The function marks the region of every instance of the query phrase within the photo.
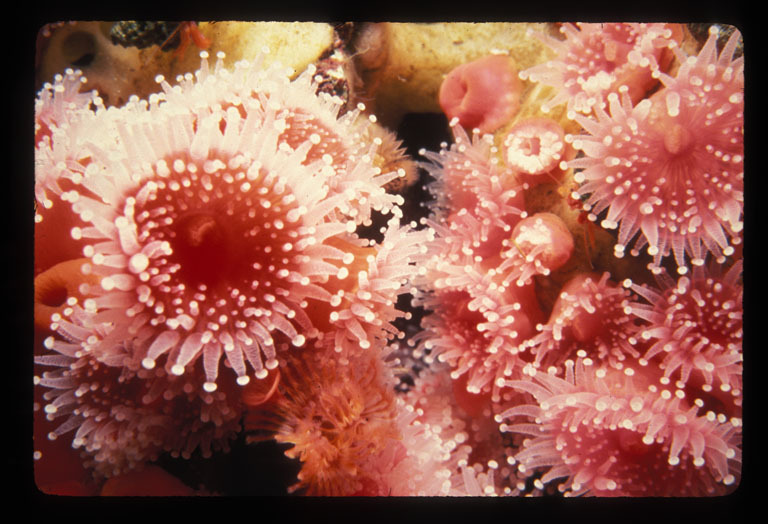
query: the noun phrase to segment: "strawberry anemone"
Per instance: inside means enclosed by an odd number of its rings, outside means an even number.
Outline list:
[[[729,417],[740,417],[742,387],[743,287],[740,281],[742,262],[737,262],[723,275],[719,269],[706,270],[695,266],[691,276],[680,276],[677,282],[663,278],[660,290],[634,284],[630,281],[624,283],[644,299],[645,303],[633,302],[628,306],[631,313],[644,321],[637,334],[638,338],[651,344],[643,357],[651,363],[657,363],[666,378],[686,385],[696,397],[705,397],[713,394],[719,396],[723,403],[721,412]]]
[[[559,104],[567,102],[568,117],[573,118],[580,113],[588,116],[595,108],[605,107],[606,96],[622,85],[629,85],[631,100],[638,101],[658,81],[651,75],[670,60],[671,53],[664,53],[666,48],[674,48],[677,44],[675,31],[664,24],[618,23],[607,24],[589,23],[561,24],[560,31],[566,37],[562,40],[535,32],[530,33],[557,53],[554,59],[521,71],[520,78],[553,87],[557,90],[554,96],[542,104],[542,111],[546,113]]]
[[[399,224],[401,196],[387,194],[383,186],[403,173],[384,173],[371,162],[383,140],[367,131],[373,119],[362,116],[363,106],[340,116],[341,100],[318,93],[312,66],[293,81],[277,66],[263,70],[258,62],[239,62],[232,72],[223,68],[223,53],[212,70],[203,51],[200,71],[179,78],[176,87],[157,77],[163,91],[143,100],[133,96],[124,107],[104,109],[96,94],[74,95],[80,77],[74,72],[40,95],[37,191],[43,214],[51,207],[48,192],[60,198],[56,208],[71,218],[63,226],[82,257],[41,272],[36,283],[36,310],[41,330],[52,332],[35,364],[54,368],[35,377],[46,403],[42,411],[52,421],[67,416],[48,433],[51,440],[74,431],[73,446],[84,449],[87,467],[108,478],[134,470],[165,452],[186,457],[199,448],[206,457],[215,449],[224,449],[239,429],[243,403],[252,408],[270,404],[299,378],[278,371],[278,354],[290,346],[308,346],[339,359],[336,375],[360,349],[377,348],[399,334],[390,321],[404,315],[394,305],[415,267],[411,264],[425,236]],[[395,216],[382,230],[381,243],[358,237],[357,225],[370,225],[373,212]],[[222,362],[235,376],[218,377]],[[329,402],[348,398],[333,389]],[[246,387],[252,375],[263,387]],[[379,380],[376,369],[361,379]]]
[[[543,475],[535,481],[540,487],[561,478],[557,490],[568,496],[587,494],[598,496],[709,496],[727,494],[737,485],[740,472],[740,427],[729,422],[723,423],[698,414],[699,406],[689,404],[682,390],[657,386],[658,378],[653,368],[636,365],[626,366],[621,370],[594,365],[590,358],[566,361],[564,379],[549,373],[534,373],[530,380],[506,381],[507,386],[531,395],[535,399],[534,403],[516,405],[497,415],[502,430],[530,436],[513,459],[522,473],[530,475],[543,470]],[[535,422],[517,421],[521,417]],[[514,419],[509,425],[504,419]]]
[[[498,396],[497,380],[519,372],[525,362],[522,358],[526,347],[524,342],[535,333],[534,326],[542,316],[531,281],[520,286],[512,285],[507,271],[501,271],[500,255],[501,243],[490,238],[502,235],[504,229],[486,235],[485,230],[471,214],[463,212],[455,215],[454,221],[442,225],[426,220],[435,236],[426,245],[427,251],[420,263],[420,269],[415,281],[413,305],[423,307],[432,312],[422,320],[424,331],[413,338],[418,356],[426,353],[428,362],[436,358],[452,367],[451,378],[462,381],[467,392],[476,398],[471,403],[479,402],[482,395]]]
[[[117,128],[119,141],[93,145],[94,156],[86,174],[69,194],[73,212],[87,225],[71,229],[73,238],[87,240],[83,253],[91,260],[84,272],[99,276],[101,288],[82,303],[96,323],[111,325],[95,350],[102,352],[131,339],[132,349],[145,369],[154,369],[157,359],[164,358],[166,371],[177,376],[200,360],[206,374],[205,391],[216,390],[220,359],[224,358],[242,386],[249,381],[246,360],[257,378],[264,378],[277,364],[277,347],[301,346],[318,332],[304,311],[310,299],[331,303],[332,294],[321,286],[351,261],[344,247],[354,243],[354,230],[369,208],[396,213],[395,202],[365,197],[366,187],[375,186],[374,194],[383,195],[375,169],[360,158],[360,168],[333,167],[334,158],[326,149],[318,150],[320,126],[277,104],[298,98],[294,90],[305,92],[313,84],[302,77],[298,85],[266,76],[264,96],[235,96],[230,92],[218,93],[228,104],[207,105],[214,86],[232,79],[219,68],[211,74],[204,58],[197,84],[190,80],[149,99],[149,103],[133,99],[126,108],[103,113]],[[330,189],[340,171],[357,177],[368,176],[367,185]],[[248,74],[251,89],[260,76],[243,65],[233,76]],[[308,138],[294,149],[289,142],[311,126]],[[368,209],[353,218],[349,201]],[[285,84],[290,94],[272,94]],[[333,121],[334,113],[326,111],[322,120]],[[293,120],[306,124],[297,131]],[[339,132],[345,128],[339,123],[333,129]]]
[[[594,221],[604,210],[608,210],[600,225],[609,229],[619,228],[615,254],[622,257],[629,241],[639,234],[633,248],[633,255],[645,246],[653,259],[651,269],[658,273],[661,260],[672,252],[680,274],[687,273],[686,254],[694,266],[704,265],[707,253],[712,253],[720,264],[735,251],[733,245],[740,242],[739,234],[743,228],[743,57],[732,57],[741,34],[735,31],[718,56],[716,48],[717,35],[714,29],[698,56],[686,57],[679,51],[680,68],[675,77],[659,74],[665,88],[633,106],[626,86],[608,96],[609,112],[596,108],[596,121],[579,115],[575,117],[588,134],[565,137],[585,156],[567,162],[567,167],[579,169],[574,178],[581,184],[576,193],[577,198],[587,197],[583,207]]]
[[[471,394],[469,398],[461,397],[467,410],[474,411],[477,403],[485,404],[489,393],[498,396],[497,380],[519,373],[525,364],[524,343],[534,330],[528,315],[517,301],[508,303],[497,293],[487,292],[474,297],[465,291],[452,291],[417,297],[416,303],[423,304],[431,309],[432,313],[423,319],[422,326],[426,331],[415,337],[417,356],[427,354],[426,361],[431,362],[435,359],[449,364],[452,369],[450,375],[452,379],[462,381],[465,390]]]
[[[438,198],[438,214],[423,221],[433,236],[425,245],[427,251],[420,259],[413,304],[432,311],[421,323],[426,330],[411,340],[416,346],[415,354],[449,363],[452,369],[451,377],[467,391],[459,395],[470,409],[487,401],[487,396],[498,398],[498,381],[520,372],[526,362],[522,358],[535,326],[542,316],[534,291],[532,275],[546,274],[562,265],[569,257],[573,247],[571,235],[557,216],[543,212],[530,218],[523,210],[522,185],[511,170],[499,168],[491,136],[474,132],[471,141],[455,118],[451,121],[455,142],[449,149],[445,144],[439,154],[421,152],[432,162],[424,165],[437,181],[431,188]]]
[[[556,214],[541,212],[524,218],[518,222],[512,230],[511,237],[502,243],[507,249],[501,253],[503,261],[495,271],[504,276],[503,285],[508,287],[513,282],[519,287],[530,284],[534,275],[547,275],[563,266],[571,256],[574,246],[573,237],[563,221]]]
[[[53,326],[59,335],[46,337],[44,345],[49,352],[34,358],[38,366],[52,369],[35,376],[35,384],[49,389],[43,394],[45,417],[56,424],[46,437],[55,440],[73,431],[72,447],[81,450],[85,458],[84,465],[105,478],[131,471],[155,459],[163,452],[187,458],[197,449],[207,458],[216,449],[227,450],[231,439],[239,432],[242,411],[233,391],[205,392],[200,386],[203,379],[202,373],[179,378],[160,369],[144,370],[131,355],[130,340],[112,349],[109,355],[97,357],[98,352],[93,350],[105,328],[89,326],[90,315],[75,304],[62,316],[56,316]]]
[[[428,187],[437,200],[437,208],[451,220],[450,215],[460,212],[464,209],[486,222],[490,220],[499,227],[513,226],[520,217],[525,217],[523,191],[526,187],[511,171],[500,166],[495,154],[499,151],[493,143],[493,136],[489,134],[481,135],[478,130],[473,130],[471,138],[459,123],[458,118],[453,118],[449,123],[455,142],[449,147],[444,142],[439,153],[422,149],[418,153],[430,161],[419,164],[436,180]]]
[[[560,366],[566,359],[573,358],[580,352],[598,362],[605,362],[615,366],[630,357],[639,358],[636,318],[629,310],[633,296],[629,291],[609,282],[610,273],[600,275],[586,274],[576,275],[564,285],[556,301],[547,324],[536,326],[540,333],[533,339],[536,366],[546,368],[551,365]]]

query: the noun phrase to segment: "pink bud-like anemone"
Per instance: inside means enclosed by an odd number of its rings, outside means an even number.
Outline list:
[[[446,227],[429,222],[436,238],[426,244],[427,252],[415,281],[413,305],[423,307],[432,313],[421,321],[425,330],[412,339],[418,355],[428,354],[428,362],[436,358],[452,366],[451,377],[455,380],[461,379],[469,393],[474,395],[491,393],[494,397],[498,396],[498,380],[519,372],[526,363],[523,358],[528,338],[535,333],[534,326],[543,317],[532,285],[514,286],[504,280],[504,273],[498,270],[498,246],[495,256],[485,257],[479,254],[480,250],[470,240],[469,229],[471,214],[457,214],[457,220]]]
[[[570,137],[575,148],[583,151],[586,156],[567,162],[569,168],[583,169],[574,178],[583,185],[577,190],[580,196],[589,195],[584,207],[593,219],[607,208],[607,213],[601,224],[607,228],[619,228],[616,255],[622,256],[628,242],[641,232],[634,246],[635,252],[647,244],[656,272],[662,259],[673,252],[680,274],[686,273],[685,259],[687,254],[693,265],[703,265],[708,251],[721,263],[735,251],[727,237],[737,238],[743,227],[743,58],[732,59],[732,54],[740,36],[737,30],[719,56],[715,53],[716,35],[712,34],[699,55],[685,59],[675,79],[662,75],[666,87],[633,107],[626,89],[608,96],[610,113],[596,108],[597,120],[576,116],[588,134]]]
[[[500,429],[530,436],[514,458],[523,474],[531,475],[540,469],[545,473],[536,482],[544,485],[562,477],[558,490],[568,496],[587,494],[598,496],[708,496],[724,494],[732,490],[740,475],[740,427],[729,422],[722,423],[697,414],[698,407],[689,405],[683,391],[658,386],[653,369],[627,365],[621,370],[596,366],[589,358],[567,361],[565,378],[542,372],[535,373],[531,380],[506,381],[507,386],[532,395],[536,402],[512,407],[497,416],[497,422],[512,418],[513,424],[502,423]],[[516,422],[520,416],[534,422]]]
[[[449,121],[457,117],[461,126],[468,130],[479,129],[481,133],[493,132],[511,119],[519,109],[522,85],[518,77],[518,71],[512,59],[502,55],[491,55],[458,66],[448,74],[441,85],[439,93],[439,103]]]
[[[562,220],[558,216],[551,213],[538,213],[519,221],[512,231],[511,236],[505,243],[508,248],[502,255],[504,261],[496,271],[504,275],[504,285],[508,286],[513,282],[519,287],[530,283],[532,276],[539,274],[546,276],[563,265],[570,257],[574,249],[573,237]]]
[[[506,165],[515,172],[525,175],[539,175],[550,172],[558,168],[561,161],[565,159],[566,151],[566,144],[564,140],[564,130],[558,123],[551,119],[545,118],[531,118],[516,123],[508,132],[504,141]],[[534,178],[541,181],[542,177],[526,177],[527,182]]]

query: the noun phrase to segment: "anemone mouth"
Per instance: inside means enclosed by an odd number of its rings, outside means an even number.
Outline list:
[[[507,148],[506,156],[507,164],[525,174],[533,175],[542,174],[556,168],[563,155],[564,147],[562,128],[556,122],[543,119],[533,119],[523,121],[513,127],[505,140],[504,144]]]
[[[665,150],[672,155],[680,156],[685,155],[687,151],[689,151],[693,143],[693,137],[686,127],[678,123],[676,123],[668,129],[664,131],[663,140]]]
[[[697,281],[687,295],[669,292],[665,314],[666,321],[672,329],[674,342],[689,353],[689,358],[703,351],[710,351],[715,348],[724,353],[741,345],[739,314],[739,306],[740,298],[736,289],[712,280]],[[731,312],[737,316],[732,318]]]
[[[202,284],[214,288],[224,280],[234,275],[243,275],[243,268],[238,268],[238,261],[242,260],[244,253],[240,253],[243,247],[231,238],[235,234],[215,212],[196,212],[181,217],[174,222],[170,242],[173,253],[169,258],[170,262],[178,263],[180,267],[178,274],[179,278],[196,286]]]
[[[616,449],[618,450],[627,457],[641,457],[646,455],[649,451],[649,446],[642,442],[642,435],[634,431],[621,428],[616,431]]]
[[[205,172],[207,166],[201,165],[185,172],[156,177],[136,190],[135,207],[124,214],[127,221],[135,223],[138,243],[148,255],[138,269],[146,269],[145,280],[162,295],[188,299],[197,290],[209,290],[208,296],[222,298],[235,290],[239,292],[274,287],[281,274],[295,269],[293,248],[299,239],[296,198],[278,177],[263,170],[229,169],[222,161],[207,161],[219,164],[219,170],[209,174]],[[166,247],[160,252],[151,250],[149,246],[163,243]],[[142,193],[151,193],[150,197],[143,197]]]
[[[167,258],[154,261],[154,265],[162,272],[167,272],[172,278],[169,283],[195,289],[203,286],[208,289],[223,291],[251,286],[255,275],[264,276],[263,268],[273,276],[277,265],[280,269],[291,263],[284,253],[293,240],[290,232],[278,229],[275,224],[285,224],[272,213],[264,213],[259,217],[245,205],[237,209],[225,210],[213,208],[203,208],[181,215],[173,220],[164,231],[156,231],[153,237],[168,240],[171,250]]]
[[[485,320],[481,312],[469,308],[468,305],[471,300],[470,294],[464,292],[449,293],[447,299],[453,305],[447,313],[450,315],[444,328],[454,342],[459,347],[468,352],[481,352],[484,346],[484,339],[481,332],[478,328]]]
[[[538,156],[541,151],[541,139],[538,137],[532,136],[534,137],[524,137],[521,143],[520,148],[524,155],[529,156]]]

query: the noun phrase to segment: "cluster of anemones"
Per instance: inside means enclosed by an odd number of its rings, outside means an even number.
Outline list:
[[[657,24],[564,24],[565,40],[539,35],[557,54],[556,59],[521,72],[519,78],[552,86],[557,92],[541,109],[545,112],[568,100],[566,117],[583,128],[583,134],[565,134],[558,123],[544,118],[515,118],[513,110],[495,137],[475,129],[472,140],[462,128],[495,118],[507,108],[500,96],[468,100],[496,72],[505,87],[504,72],[487,59],[474,62],[478,85],[473,90],[469,64],[446,78],[445,93],[454,93],[457,76],[465,83],[462,99],[450,108],[451,96],[440,97],[445,113],[450,116],[455,143],[438,154],[425,152],[436,198],[433,216],[425,222],[434,235],[421,262],[414,304],[429,310],[422,322],[424,331],[413,338],[417,359],[446,362],[454,383],[454,401],[479,422],[490,416],[499,423],[508,462],[518,470],[505,476],[508,492],[554,492],[570,495],[623,496],[691,496],[727,494],[740,479],[742,396],[742,306],[741,261],[730,259],[742,231],[743,175],[743,58],[734,58],[738,31],[718,54],[714,30],[696,57],[679,50],[680,27]],[[534,184],[553,181],[567,188],[571,175],[579,186],[569,198],[584,199],[582,207],[592,221],[607,208],[602,225],[610,229],[621,225],[614,251],[620,257],[627,242],[641,232],[632,254],[647,243],[658,288],[607,272],[567,272],[548,284],[565,281],[549,313],[544,311],[535,287],[567,264],[575,243],[566,223],[553,213],[527,214],[525,195]],[[672,252],[681,277],[674,283],[660,264]],[[667,71],[673,56],[680,66],[672,73]],[[584,153],[574,160],[569,147]],[[716,257],[705,269],[707,252]],[[645,99],[660,79],[662,86]]]
[[[378,357],[382,347],[399,334],[392,321],[404,315],[395,305],[415,267],[413,263],[425,235],[400,224],[402,197],[385,192],[384,185],[405,174],[403,170],[383,173],[373,162],[382,139],[367,129],[372,124],[359,108],[340,115],[341,100],[317,91],[312,66],[294,80],[280,66],[262,67],[259,62],[239,62],[232,72],[222,67],[222,55],[211,69],[204,51],[201,70],[177,79],[175,87],[159,76],[161,91],[142,101],[134,97],[123,107],[104,107],[96,93],[78,93],[84,78],[72,70],[42,90],[36,104],[36,323],[41,340],[36,365],[55,368],[36,375],[35,383],[47,389],[36,406],[53,423],[49,439],[72,435],[72,446],[84,450],[85,464],[107,478],[139,468],[163,452],[188,457],[198,449],[205,456],[226,445],[239,432],[245,408],[265,403],[283,383],[280,397],[296,401],[287,392],[332,366],[336,374],[350,373],[350,387],[359,389],[384,380],[381,364],[370,377],[358,354]],[[369,226],[376,216],[392,215],[377,241],[358,236],[357,226]],[[309,484],[309,492],[336,493],[341,484],[322,482]],[[399,437],[395,413],[383,420],[393,438]],[[36,458],[48,461],[45,442],[36,442]],[[325,462],[319,478],[343,473]],[[298,375],[277,368],[305,369],[312,371]],[[304,454],[299,441],[292,454]],[[316,423],[310,414],[301,424]]]
[[[423,152],[432,162],[424,166],[436,179],[432,189],[439,196],[436,216],[424,221],[435,237],[429,244],[419,274],[414,304],[436,312],[423,320],[425,331],[415,337],[418,353],[429,352],[428,358],[447,362],[453,367],[452,376],[455,380],[465,374],[467,391],[477,395],[490,392],[498,399],[498,380],[520,372],[527,361],[528,342],[543,316],[535,296],[533,276],[548,275],[566,262],[573,251],[573,238],[560,217],[550,213],[539,213],[529,216],[524,209],[523,191],[530,186],[521,177],[534,174],[498,164],[491,134],[480,137],[477,131],[471,140],[455,118],[451,123],[456,143],[438,153]],[[548,133],[544,126],[538,136]]]
[[[740,264],[735,264],[724,277],[697,271],[660,291],[625,281],[622,286],[608,283],[608,275],[578,275],[563,287],[550,318],[534,339],[535,364],[525,370],[526,379],[505,381],[505,385],[518,392],[504,399],[505,409],[496,416],[503,430],[531,436],[515,457],[521,472],[531,476],[549,466],[540,479],[543,484],[565,476],[557,489],[569,495],[588,493],[601,496],[693,496],[725,493],[739,478],[741,411],[741,370],[742,348]],[[521,403],[520,393],[531,395],[536,401]],[[628,290],[634,290],[651,304],[642,302]],[[568,371],[565,379],[557,376],[564,365]],[[534,418],[536,425],[518,420],[523,417]],[[654,477],[643,476],[649,470]]]
[[[538,35],[557,57],[518,73],[514,58],[498,53],[461,66],[447,76],[438,96],[454,138],[420,165],[434,178],[432,214],[419,224],[403,220],[403,198],[386,191],[408,176],[398,144],[358,107],[344,113],[341,99],[318,91],[321,79],[312,65],[295,79],[280,66],[244,61],[226,70],[221,56],[211,68],[204,51],[200,70],[169,82],[159,75],[160,91],[143,101],[133,96],[124,107],[106,107],[96,92],[80,93],[83,77],[72,70],[44,86],[36,102],[36,236],[35,247],[36,401],[35,456],[39,464],[52,459],[63,439],[80,451],[79,467],[111,479],[104,491],[121,489],[146,467],[148,484],[167,481],[150,463],[165,453],[186,458],[226,449],[243,430],[251,441],[276,440],[301,467],[291,491],[311,495],[500,495],[693,496],[726,494],[738,485],[741,473],[743,290],[739,245],[743,226],[743,58],[734,58],[738,31],[718,54],[714,31],[695,57],[680,50],[682,27],[672,24],[563,24],[564,40]],[[590,219],[619,232],[611,245],[619,258],[636,235],[633,254],[648,245],[650,276],[643,266],[591,266],[603,260],[576,261],[574,200]],[[420,331],[406,335],[397,323],[412,316],[395,305],[406,291],[424,312]],[[39,474],[38,484],[53,492],[77,492]],[[565,198],[553,206],[531,203],[542,192]],[[538,110],[520,111],[550,93],[556,91]],[[561,120],[543,115],[567,101]],[[665,273],[673,253],[678,280]],[[417,374],[397,383],[411,361]]]

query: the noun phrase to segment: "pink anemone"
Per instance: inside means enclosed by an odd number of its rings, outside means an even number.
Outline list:
[[[728,422],[722,423],[698,415],[698,406],[689,406],[682,391],[659,387],[652,368],[628,365],[621,370],[596,366],[589,358],[576,361],[567,361],[565,378],[542,372],[534,373],[532,379],[507,381],[506,386],[530,394],[536,401],[511,407],[496,417],[497,421],[512,419],[514,424],[502,423],[501,429],[528,436],[515,458],[521,472],[530,475],[543,470],[539,486],[564,478],[557,490],[568,496],[587,494],[598,496],[709,496],[728,493],[737,484],[740,470],[740,428]],[[516,422],[519,416],[532,422]]]
[[[203,380],[202,373],[179,378],[160,369],[144,370],[132,356],[130,340],[112,349],[110,353],[99,357],[93,349],[104,330],[90,325],[90,316],[80,306],[75,305],[54,318],[53,327],[60,335],[48,337],[44,343],[48,353],[35,357],[36,365],[52,368],[35,377],[35,384],[49,389],[42,395],[46,403],[43,409],[48,420],[63,420],[49,433],[48,439],[55,440],[73,432],[72,447],[81,449],[86,459],[84,464],[102,476],[109,477],[133,470],[156,458],[164,451],[189,458],[196,449],[208,458],[215,449],[228,450],[230,441],[240,429],[241,405],[233,391],[206,392],[200,387]]]
[[[536,327],[542,332],[534,338],[537,366],[561,365],[566,359],[574,358],[579,351],[595,361],[609,363],[615,366],[626,360],[628,356],[639,357],[636,319],[628,311],[632,297],[630,291],[609,283],[610,274],[606,272],[602,275],[582,274],[575,276],[564,285],[556,301],[547,324]]]
[[[557,169],[561,161],[565,159],[566,151],[566,144],[564,140],[564,130],[558,123],[551,119],[545,118],[533,118],[518,122],[510,129],[504,141],[506,165],[516,172],[526,175],[540,175]],[[535,177],[526,177],[529,181]],[[539,181],[542,177],[536,177]]]
[[[724,275],[718,270],[705,270],[696,266],[691,276],[681,276],[676,283],[667,277],[661,291],[629,282],[625,283],[648,303],[633,302],[629,305],[630,313],[646,321],[638,331],[638,337],[651,345],[643,357],[651,363],[658,363],[665,376],[683,384],[693,384],[700,388],[696,395],[706,394],[718,389],[727,399],[723,407],[727,416],[740,416],[742,387],[743,287],[740,281],[742,262],[737,262]]]
[[[699,55],[685,60],[675,79],[662,75],[666,88],[633,107],[625,88],[620,95],[609,94],[610,115],[600,108],[596,109],[597,121],[577,115],[576,119],[589,134],[565,138],[572,141],[575,148],[584,151],[586,156],[567,162],[569,168],[584,169],[574,176],[582,185],[577,191],[580,196],[589,195],[584,206],[593,219],[607,208],[607,213],[601,224],[607,228],[619,228],[616,255],[622,256],[628,242],[642,232],[634,247],[635,252],[647,244],[656,272],[663,257],[673,253],[681,274],[686,273],[685,256],[689,256],[693,265],[702,265],[707,252],[712,252],[720,263],[735,250],[728,240],[738,236],[743,227],[743,58],[733,59],[732,55],[740,34],[736,31],[718,57],[715,51],[716,36],[713,32]]]
[[[492,132],[506,123],[516,114],[519,108],[522,85],[518,77],[517,69],[512,59],[502,55],[490,55],[458,66],[447,75],[439,90],[439,104],[450,121],[457,117],[461,126],[468,130],[477,128],[482,133]]]
[[[588,115],[596,108],[604,108],[607,95],[622,85],[629,86],[631,99],[638,101],[656,81],[651,74],[659,69],[663,50],[677,45],[671,28],[659,23],[648,24],[630,23],[609,24],[587,23],[571,24],[566,22],[559,30],[566,36],[562,41],[547,35],[532,33],[535,37],[554,50],[557,56],[552,60],[521,71],[519,77],[556,88],[556,95],[542,104],[542,111],[547,112],[560,103],[567,102],[568,115],[571,119],[578,113]]]
[[[84,242],[83,254],[91,260],[84,272],[98,276],[101,285],[82,304],[93,317],[92,324],[110,324],[96,351],[107,353],[127,340],[133,340],[133,351],[146,370],[162,358],[167,372],[178,376],[199,363],[206,373],[205,391],[215,391],[221,360],[226,360],[242,386],[250,380],[247,363],[259,379],[276,366],[279,347],[300,346],[318,333],[304,310],[312,300],[330,303],[333,295],[321,285],[341,276],[340,270],[355,257],[350,251],[357,225],[368,221],[372,210],[397,214],[400,198],[387,195],[382,186],[390,179],[371,165],[367,149],[349,146],[335,161],[330,136],[344,136],[343,144],[354,144],[362,123],[349,117],[337,120],[330,100],[315,101],[310,72],[291,83],[277,70],[262,72],[253,64],[241,64],[233,74],[221,69],[221,55],[214,71],[209,71],[205,57],[195,83],[191,75],[174,88],[158,78],[165,91],[145,101],[131,99],[126,107],[98,112],[95,118],[116,132],[99,137],[81,129],[88,141],[91,163],[66,197],[84,226],[71,228],[72,238]],[[319,148],[321,132],[327,135],[328,149]],[[362,303],[351,308],[363,311]]]

